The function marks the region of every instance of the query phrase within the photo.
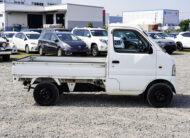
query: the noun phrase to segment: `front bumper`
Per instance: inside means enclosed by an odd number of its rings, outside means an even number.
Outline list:
[[[89,49],[87,48],[71,48],[63,50],[68,53],[88,53],[89,51]]]
[[[12,51],[0,51],[0,55],[11,55],[12,53]]]

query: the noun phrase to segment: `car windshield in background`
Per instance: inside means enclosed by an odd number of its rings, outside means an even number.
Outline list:
[[[8,38],[13,38],[14,34],[15,33],[7,33],[4,35]]]
[[[165,39],[165,37],[161,36],[163,35],[157,34],[149,34],[150,37],[154,39]]]
[[[158,34],[165,38],[170,36],[164,33],[160,33]]]
[[[30,30],[30,32],[36,32],[41,34],[42,30]]]
[[[92,35],[95,36],[108,36],[108,32],[105,30],[91,30]]]
[[[41,34],[26,34],[26,36],[30,39],[39,39],[40,35]]]
[[[58,36],[60,40],[65,41],[79,41],[80,40],[77,36],[70,34],[57,34],[57,36]]]

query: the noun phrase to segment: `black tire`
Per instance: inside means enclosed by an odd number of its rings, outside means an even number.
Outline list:
[[[35,87],[33,94],[34,98],[34,99],[36,102],[38,104],[42,106],[50,106],[55,104],[59,96],[59,91],[55,84],[47,82],[43,82],[39,84]]]
[[[4,60],[2,61],[9,61],[10,59],[10,55],[3,55],[2,59]]]
[[[26,44],[25,51],[28,55],[30,52],[28,44],[27,46]]]
[[[170,105],[172,101],[173,97],[173,93],[171,88],[166,84],[162,83],[157,83],[159,84],[155,84],[150,87],[147,93],[147,100],[150,105],[154,107],[159,108],[166,107]]]
[[[177,45],[177,49],[180,51],[182,51],[184,49],[182,43],[181,42],[177,42],[176,45]]]
[[[167,51],[167,53],[171,55],[173,52],[174,51]]]
[[[60,56],[64,56],[64,53],[62,49],[60,47],[57,51],[57,56],[62,57]]]
[[[41,48],[40,46],[39,51],[40,56],[44,56],[45,54],[42,47]]]
[[[92,56],[96,57],[99,56],[100,52],[99,54],[98,48],[96,44],[94,44],[91,49],[91,52]]]

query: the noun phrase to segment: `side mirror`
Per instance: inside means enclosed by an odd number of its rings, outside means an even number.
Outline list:
[[[53,41],[56,43],[60,41],[57,39]]]
[[[90,34],[86,34],[88,35],[86,36],[90,38],[92,36]]]
[[[151,46],[149,49],[149,53],[148,51],[149,54],[153,54],[153,50]]]
[[[28,38],[24,38],[24,41],[28,40],[26,39]]]

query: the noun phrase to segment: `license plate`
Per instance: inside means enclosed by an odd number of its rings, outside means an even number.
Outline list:
[[[4,51],[5,49],[1,47],[0,50]]]

